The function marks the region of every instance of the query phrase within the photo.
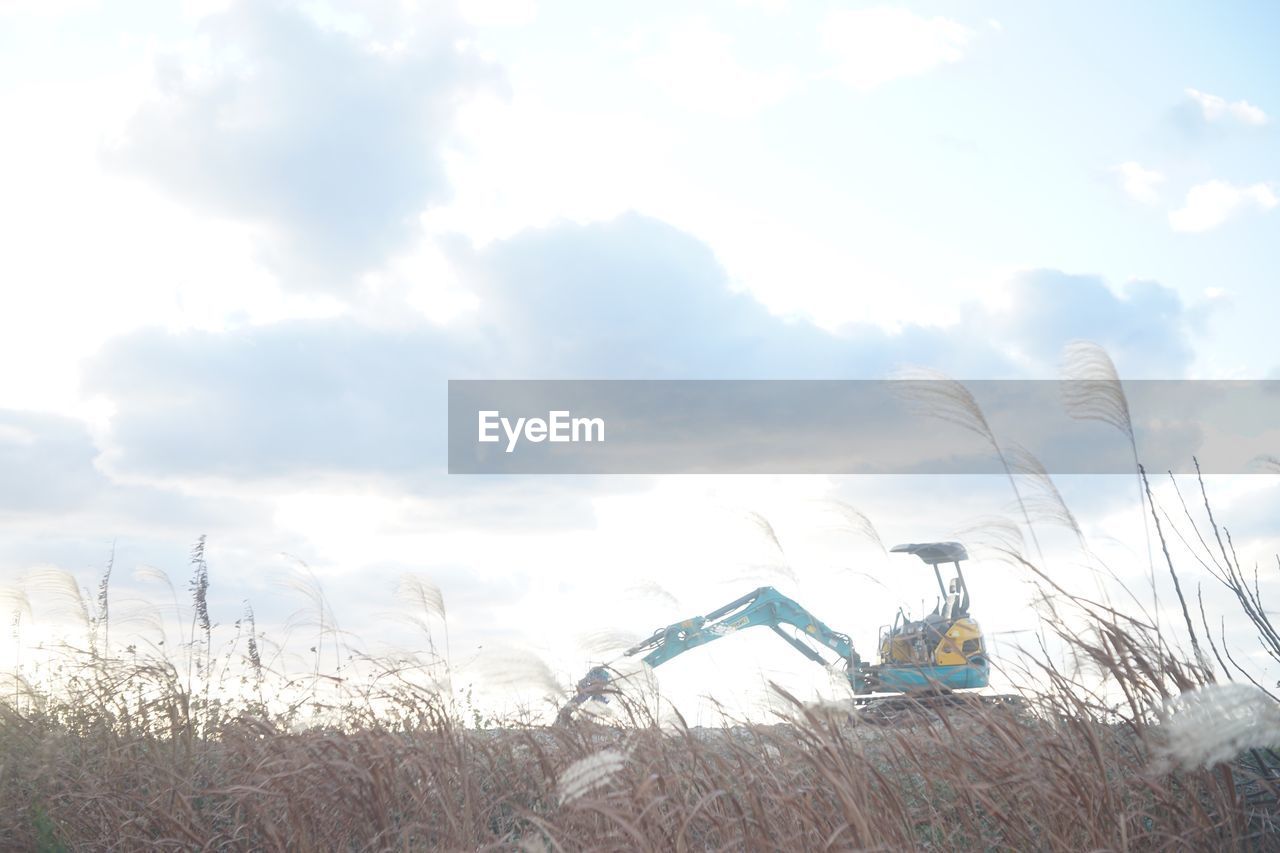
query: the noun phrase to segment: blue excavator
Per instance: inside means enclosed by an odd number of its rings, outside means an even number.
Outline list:
[[[980,628],[969,614],[970,595],[959,563],[969,558],[962,544],[956,542],[895,545],[892,552],[914,554],[933,569],[941,597],[933,611],[919,620],[909,620],[900,608],[893,623],[880,628],[878,663],[865,662],[857,653],[848,635],[834,630],[792,599],[770,587],[762,587],[711,612],[668,625],[624,652],[623,657],[635,657],[654,668],[688,651],[744,629],[759,626],[767,627],[811,661],[826,666],[841,665],[854,694],[934,695],[988,686],[990,668]],[[560,720],[568,720],[576,708],[589,700],[606,701],[613,672],[609,666],[596,666],[578,683],[576,695],[561,709]],[[954,576],[944,585],[940,564],[953,564]],[[839,660],[830,662],[817,648],[831,651]]]

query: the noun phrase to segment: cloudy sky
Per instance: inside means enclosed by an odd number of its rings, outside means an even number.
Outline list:
[[[980,478],[464,478],[445,475],[445,380],[452,378],[878,378],[909,364],[964,378],[1053,378],[1068,340],[1099,342],[1126,378],[1277,378],[1280,238],[1280,12],[1270,3],[1029,4],[1004,0],[874,3],[756,0],[622,5],[542,0],[469,0],[457,3],[0,1],[0,579],[18,585],[39,565],[66,568],[90,588],[114,545],[118,567],[157,566],[181,578],[191,542],[207,533],[215,602],[230,622],[248,597],[269,622],[294,609],[276,580],[299,559],[311,566],[347,627],[374,646],[401,574],[416,573],[443,589],[459,666],[498,649],[539,654],[565,683],[594,656],[583,636],[608,628],[639,634],[735,597],[759,579],[787,588],[871,654],[876,629],[902,601],[917,606],[928,585],[856,532],[846,508],[867,514],[886,542],[944,538],[1008,509],[1007,486]],[[1133,483],[1084,478],[1059,484],[1091,537],[1128,572],[1147,561]],[[662,671],[675,695],[747,693],[805,663],[773,652],[768,635]],[[1219,483],[1224,514],[1236,509],[1249,556],[1269,560],[1278,491],[1268,479]],[[993,596],[988,630],[1034,630],[1011,568],[997,565],[973,581]],[[1061,571],[1081,572],[1087,557],[1063,551]]]

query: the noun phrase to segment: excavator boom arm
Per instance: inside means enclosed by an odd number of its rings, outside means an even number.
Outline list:
[[[861,670],[861,662],[848,636],[833,630],[792,599],[769,587],[762,587],[710,613],[675,623],[657,631],[647,639],[627,650],[626,656],[641,655],[646,664],[655,667],[685,652],[746,628],[761,626],[768,627],[811,660],[825,665],[827,661],[807,643],[783,630],[781,626],[792,626],[814,641],[835,652],[848,665],[851,683]]]

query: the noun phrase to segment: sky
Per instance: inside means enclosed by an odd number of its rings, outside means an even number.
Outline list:
[[[1123,378],[1280,378],[1274,335],[1280,238],[1280,10],[1268,2],[1030,4],[1001,0],[877,3],[741,0],[643,5],[495,0],[449,3],[0,1],[0,581],[20,589],[42,566],[63,568],[90,590],[114,546],[118,567],[157,566],[181,579],[192,542],[207,533],[214,599],[229,624],[249,598],[268,624],[282,624],[295,606],[279,582],[305,562],[360,642],[415,643],[384,625],[400,577],[409,572],[441,587],[460,668],[501,669],[501,655],[538,655],[566,687],[593,658],[590,638],[607,629],[638,634],[735,598],[757,581],[779,584],[870,653],[878,625],[928,591],[928,579],[880,551],[847,520],[850,506],[873,520],[884,543],[950,538],[1010,509],[1007,483],[981,478],[464,478],[445,474],[445,382],[452,378],[880,378],[905,365],[932,368],[962,379],[1056,378],[1064,344],[1082,338],[1105,347]],[[813,678],[768,636],[720,644],[662,670],[663,688],[688,708],[707,691],[750,707],[769,678]],[[1145,534],[1131,479],[1066,478],[1058,484],[1094,544],[1130,578],[1147,572]],[[1277,486],[1257,477],[1214,482],[1223,515],[1241,519],[1240,544],[1265,566],[1275,551]],[[1010,638],[1036,631],[1020,576],[998,561],[971,576],[983,625]],[[1085,584],[1094,578],[1068,540],[1052,564]],[[122,594],[150,594],[118,572]]]

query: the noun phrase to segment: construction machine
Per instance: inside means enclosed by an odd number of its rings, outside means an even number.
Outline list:
[[[954,542],[895,545],[891,552],[913,554],[933,569],[940,597],[933,611],[919,620],[910,620],[900,608],[892,624],[880,627],[877,664],[862,660],[847,634],[834,630],[788,596],[771,587],[761,587],[709,613],[668,625],[625,651],[622,657],[635,658],[654,668],[683,653],[743,629],[758,626],[767,627],[811,661],[827,666],[841,666],[853,693],[861,698],[876,694],[911,695],[936,694],[987,687],[989,678],[989,665],[980,628],[969,615],[970,595],[959,563],[969,558],[962,544]],[[608,664],[594,667],[577,685],[577,693],[561,711],[561,720],[569,718],[576,707],[589,700],[604,701],[614,672]],[[944,585],[941,564],[952,564],[955,575]],[[830,661],[817,648],[833,652],[838,660]]]

